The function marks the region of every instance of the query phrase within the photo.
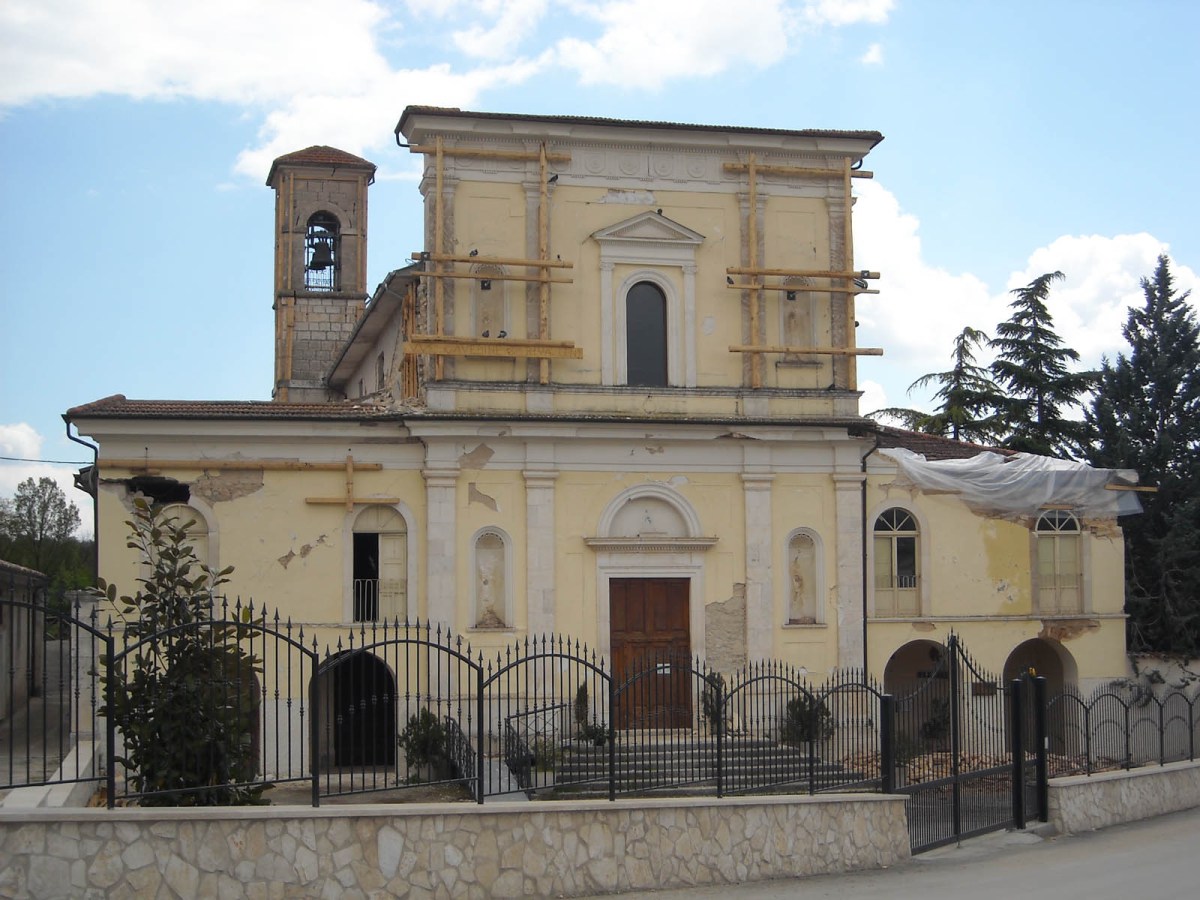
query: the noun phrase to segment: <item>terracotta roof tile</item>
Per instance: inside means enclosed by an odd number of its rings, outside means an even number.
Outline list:
[[[919,432],[878,425],[873,430],[878,438],[878,448],[902,448],[921,454],[928,460],[953,459],[968,459],[984,452],[993,452],[1007,456],[1014,455],[1013,451],[1002,448],[971,443]]]
[[[64,416],[69,420],[82,418],[181,419],[328,419],[333,420],[399,418],[401,413],[382,406],[352,402],[310,403],[289,403],[269,401],[132,400],[118,394],[69,409]]]
[[[307,148],[280,156],[272,164],[266,182],[269,186],[273,180],[276,169],[280,164],[303,164],[361,168],[375,172],[376,165],[365,159],[327,145],[314,145]]]
[[[38,581],[43,581],[47,580],[48,576],[41,572],[0,559],[0,572],[6,573],[12,575],[23,576],[30,579]]]
[[[764,418],[696,417],[683,415],[633,416],[614,414],[545,414],[482,412],[433,411],[422,408],[394,407],[351,401],[323,403],[288,403],[268,401],[218,401],[132,400],[118,394],[69,409],[64,416],[67,420],[90,419],[223,419],[372,421],[497,421],[501,420],[599,422],[646,422],[692,424],[817,426],[847,427],[859,431],[871,423],[857,417],[821,417],[785,420]]]

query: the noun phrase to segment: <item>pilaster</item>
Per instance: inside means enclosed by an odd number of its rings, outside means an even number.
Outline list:
[[[836,541],[836,581],[838,644],[837,665],[842,668],[865,668],[863,625],[863,564],[862,487],[867,477],[863,473],[833,474],[835,491]]]

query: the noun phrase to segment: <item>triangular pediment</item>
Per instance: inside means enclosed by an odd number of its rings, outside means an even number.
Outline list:
[[[592,237],[600,243],[635,242],[697,245],[704,242],[705,237],[697,232],[654,211],[646,211],[595,232]]]

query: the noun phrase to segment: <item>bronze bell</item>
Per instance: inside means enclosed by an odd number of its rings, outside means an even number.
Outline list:
[[[317,241],[312,246],[312,254],[309,262],[307,268],[311,270],[324,270],[333,266],[333,262],[332,249],[330,243],[323,241]]]

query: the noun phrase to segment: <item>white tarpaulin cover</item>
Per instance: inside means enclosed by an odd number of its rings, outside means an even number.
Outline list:
[[[1111,517],[1142,512],[1137,492],[1107,489],[1107,485],[1133,485],[1137,483],[1137,473],[1131,470],[1097,469],[1085,464],[1025,453],[1007,457],[991,452],[983,452],[972,458],[928,461],[921,455],[902,448],[882,448],[877,452],[897,462],[903,479],[922,491],[957,494],[966,503],[980,513],[1035,515],[1045,507],[1066,507],[1081,517]]]

